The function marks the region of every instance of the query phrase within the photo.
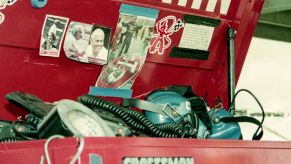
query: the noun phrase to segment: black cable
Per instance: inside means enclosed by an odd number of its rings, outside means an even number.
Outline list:
[[[133,122],[132,116],[139,117],[140,120],[143,124],[145,128],[144,131],[145,131],[147,135],[150,130],[151,132],[151,134],[155,136],[162,137],[178,137],[177,135],[173,135],[166,133],[161,133],[159,129],[153,124],[148,120],[148,121],[141,116],[137,116],[136,111],[130,110],[131,111],[127,111],[130,109],[124,107],[118,106],[113,103],[97,97],[89,95],[84,95],[79,98],[80,102],[88,106],[91,106],[107,110],[121,117],[126,123],[134,128],[135,128]]]
[[[195,112],[192,110],[191,109],[191,113],[190,116],[192,121],[191,124],[192,124],[191,127],[193,128],[194,126],[194,132],[197,139],[199,127],[199,119]]]
[[[124,112],[128,114],[127,118],[132,118],[128,120],[128,124],[129,124],[137,130],[139,133],[139,135],[141,131],[142,132],[146,131],[146,129],[144,125],[143,126],[143,122],[145,122],[145,120],[143,120],[148,118],[145,118],[138,112],[130,110],[124,110],[121,112]],[[182,132],[184,131],[180,130],[184,128],[180,125],[170,124],[166,123],[168,124],[156,124],[156,125],[160,130],[169,132],[170,133],[175,133],[179,132],[181,136],[189,134],[191,136],[196,136],[196,131],[195,129],[193,133],[192,131],[186,132]],[[96,111],[96,107],[89,106],[94,111]],[[195,114],[196,118],[195,120],[198,121],[197,118],[197,117]],[[113,114],[118,117],[118,115],[116,115],[113,113],[111,114]],[[109,112],[111,113],[110,110]]]
[[[18,141],[21,140],[15,137],[4,137],[6,138],[1,138],[0,141],[0,143],[9,143]]]
[[[212,129],[212,126],[211,119],[208,113],[207,106],[208,106],[206,101],[201,97],[199,97],[195,96],[197,97],[192,97],[187,100],[189,100],[191,105],[191,109],[192,113],[193,113],[199,117],[201,121],[205,124],[208,130]]]
[[[111,113],[113,112],[106,110],[115,116],[120,118],[124,121],[126,119],[126,124],[128,124],[133,127],[135,127],[135,130],[142,131],[146,130],[144,129],[146,128],[137,121],[133,119],[127,119],[128,118],[129,118],[128,112],[127,114],[126,111],[122,111],[126,113],[122,115],[117,115],[121,113],[114,114],[116,113]],[[97,113],[98,115],[98,110],[102,110],[104,109],[97,108],[93,106],[89,106],[90,108],[91,109]]]
[[[219,97],[217,97],[214,102],[214,107],[217,108],[219,106],[217,105],[222,105],[223,104],[223,100]]]
[[[16,135],[22,138],[28,140],[32,140],[37,138],[33,138],[29,136],[37,136],[37,134],[38,134],[36,130],[30,130],[26,128],[28,127],[25,127],[25,124],[23,128],[24,128],[20,133],[20,131],[16,129],[16,124],[20,124],[20,123],[22,124],[26,122],[22,121],[14,121],[12,124],[12,128]]]
[[[92,107],[94,107],[106,110],[112,112],[112,113],[117,115],[123,119],[125,123],[126,123],[134,128],[136,128],[134,122],[135,124],[138,119],[138,122],[144,126],[144,131],[146,134],[158,137],[176,138],[181,137],[186,133],[185,137],[189,137],[189,134],[181,129],[177,127],[176,128],[175,133],[171,133],[160,129],[156,125],[151,122],[142,114],[136,111],[120,106],[118,106],[112,102],[93,96],[89,95],[83,95],[78,98],[80,102],[87,106]]]
[[[259,101],[254,94],[250,91],[246,89],[241,89],[239,90],[238,90],[234,96],[234,97],[230,105],[229,110],[230,111],[231,111],[235,102],[236,97],[238,94],[239,93],[243,91],[247,92],[248,93],[253,97],[259,106],[261,110],[262,114],[262,119],[260,123],[261,123],[261,125],[263,124],[265,117],[265,113],[263,107]],[[258,133],[261,128],[262,127],[258,127],[255,133],[254,134],[254,135],[258,134]]]
[[[188,128],[188,129],[183,126],[189,127],[193,127],[190,125],[191,126],[186,126],[190,124],[190,121],[189,121],[185,118],[189,115],[185,115],[177,125],[176,124],[172,124],[162,125],[161,126],[154,124],[153,125],[157,126],[159,130],[164,131],[166,131],[170,133],[177,134],[181,136],[189,137],[191,136],[195,136],[196,138],[196,134],[192,129]],[[125,110],[130,116],[132,118],[140,122],[142,126],[143,125],[146,124],[149,122],[151,123],[145,116],[138,112],[133,110]],[[197,124],[195,123],[194,123],[195,125]],[[171,137],[170,135],[169,137]]]
[[[38,124],[40,123],[41,119],[40,119],[36,116],[35,115],[30,113],[31,114],[27,114],[25,117],[25,121],[28,122],[26,123],[34,127],[35,128],[37,128]]]

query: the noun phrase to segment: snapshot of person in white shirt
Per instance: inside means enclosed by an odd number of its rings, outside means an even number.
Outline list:
[[[64,50],[66,51],[75,52],[79,52],[80,50],[80,49],[77,43],[78,40],[82,39],[83,29],[83,27],[79,25],[76,25],[76,27],[75,25],[70,33],[69,32],[65,40],[64,46]]]
[[[64,50],[66,54],[66,56],[70,58],[75,60],[79,60],[78,58],[79,56],[83,56],[85,52],[86,51],[82,50],[78,44],[78,42],[81,38],[82,40],[82,35],[84,31],[83,26],[79,25],[75,25],[70,32],[68,32],[66,37],[65,39],[64,46]]]
[[[57,49],[57,47],[53,47],[57,45],[59,40],[59,36],[57,36],[57,30],[59,29],[58,27],[60,23],[59,24],[59,20],[55,19],[54,22],[49,29],[47,35],[48,33],[47,38],[43,44],[44,51],[45,50],[50,50]]]
[[[85,52],[85,56],[83,57],[87,58],[89,64],[90,63],[100,64],[102,65],[107,63],[108,51],[109,50],[105,47],[104,46],[104,41],[105,35],[104,31],[100,28],[96,28],[92,33],[90,39],[90,43],[87,48]]]

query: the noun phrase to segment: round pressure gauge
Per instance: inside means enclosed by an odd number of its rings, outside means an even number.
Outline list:
[[[75,101],[69,100],[60,100],[57,104],[52,110],[44,119],[40,124],[38,130],[39,128],[40,137],[45,138],[50,136],[54,134],[58,134],[66,136],[74,136],[95,137],[110,136],[114,136],[113,132],[102,118],[99,117],[97,113],[94,112],[90,109],[82,104]]]

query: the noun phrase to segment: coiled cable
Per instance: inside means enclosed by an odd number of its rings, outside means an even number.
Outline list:
[[[35,128],[37,128],[37,126],[41,120],[42,119],[40,119],[36,116],[30,113],[31,114],[27,114],[25,117],[25,121],[28,122],[26,123],[34,127]]]
[[[107,110],[120,117],[124,120],[124,122],[136,129],[138,122],[143,126],[143,128],[139,127],[138,128],[143,130],[147,135],[158,137],[172,138],[185,137],[192,137],[191,134],[188,129],[180,128],[177,126],[170,125],[166,128],[172,127],[173,128],[169,133],[169,130],[163,130],[148,120],[145,116],[138,112],[121,106],[118,106],[112,102],[93,96],[89,95],[83,95],[78,98],[80,102],[87,106],[92,107],[94,107],[102,109]]]
[[[1,138],[0,141],[0,143],[9,143],[18,141],[21,140],[15,137],[4,137],[6,138]]]
[[[127,124],[133,127],[135,127],[135,130],[140,131],[144,131],[145,129],[146,128],[137,121],[138,120],[130,119],[125,119],[130,117],[129,116],[126,112],[125,114],[121,115],[118,115],[118,117],[119,117]],[[93,106],[90,106],[90,110],[91,109],[97,113],[98,113],[98,112],[100,109],[100,108],[97,108]],[[116,116],[117,116],[117,114],[113,114]],[[113,112],[108,111],[111,113]],[[101,110],[105,110],[103,109],[101,109]],[[124,121],[127,120],[127,122]],[[121,111],[124,112],[126,111]]]
[[[31,129],[27,124],[25,121],[14,121],[12,124],[12,129],[16,135],[17,136],[23,138],[21,139],[30,140],[37,139],[38,133],[37,133],[38,131],[34,129]]]

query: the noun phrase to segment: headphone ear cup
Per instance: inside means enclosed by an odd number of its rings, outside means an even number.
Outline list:
[[[153,91],[148,94],[145,98],[145,100],[150,101],[151,101],[157,98],[160,94],[160,92],[165,91],[165,89],[157,89]],[[146,110],[143,110],[143,113],[146,114]]]
[[[161,92],[166,91],[168,90],[162,89],[157,89],[153,91],[147,95],[145,99],[149,101],[153,100],[154,99],[158,96],[160,96]]]
[[[149,95],[146,100],[152,103],[157,104],[161,106],[160,110],[164,110],[166,106],[167,107],[170,107],[178,113],[182,117],[190,113],[191,111],[190,103],[187,98],[184,97],[173,91],[164,89],[158,89],[160,90],[156,90],[149,94]],[[145,110],[144,112],[146,116],[149,120],[155,124],[159,124],[168,123],[178,122],[181,118],[181,117],[173,117],[170,115],[166,114],[166,115]]]

